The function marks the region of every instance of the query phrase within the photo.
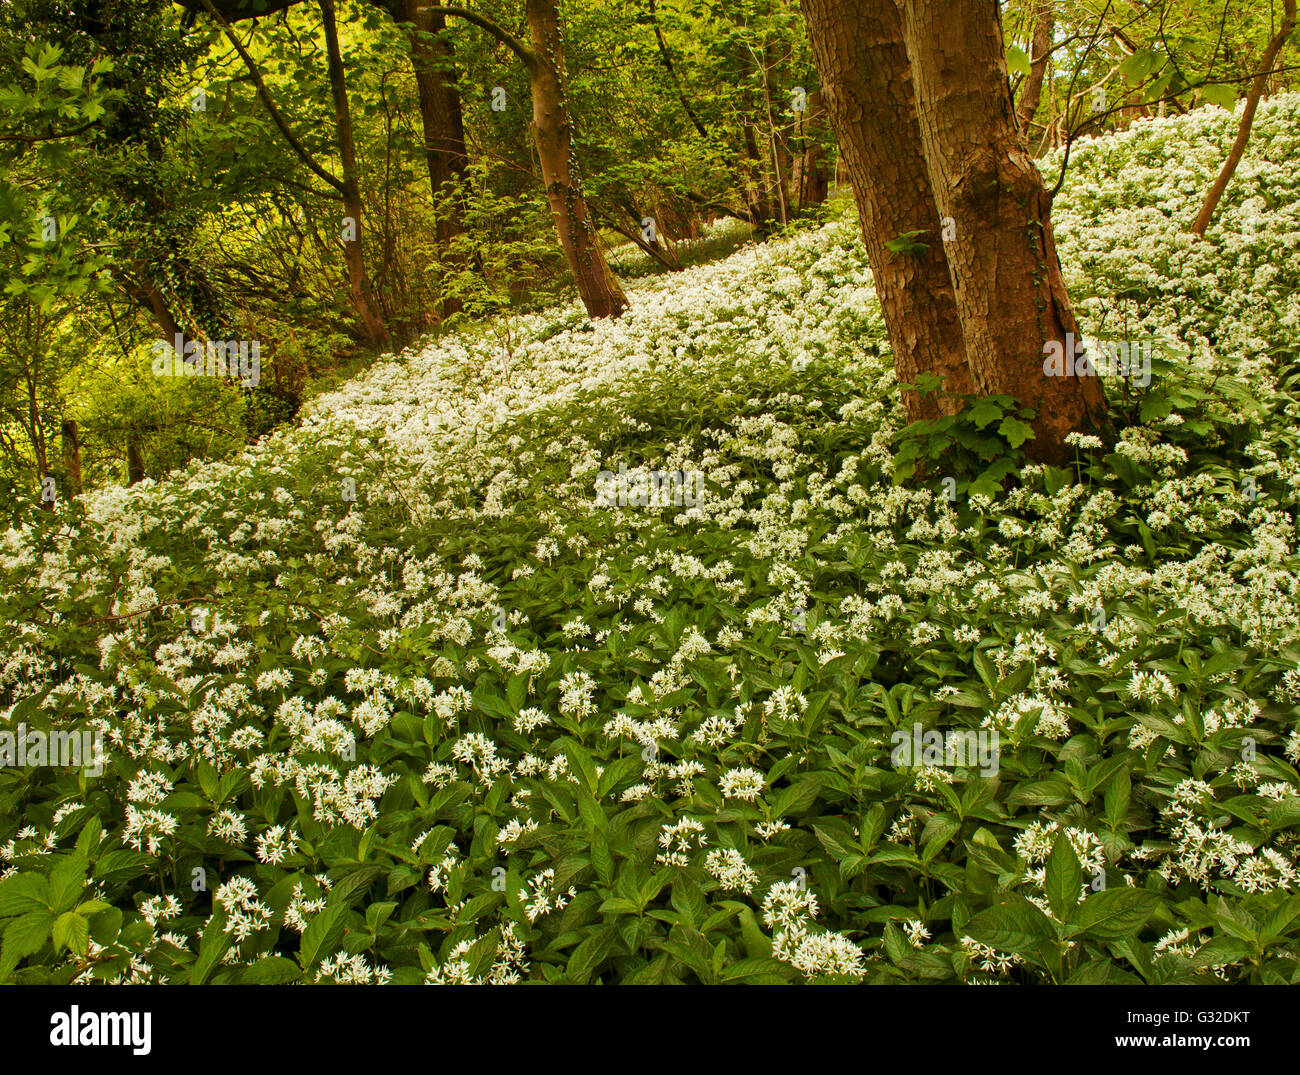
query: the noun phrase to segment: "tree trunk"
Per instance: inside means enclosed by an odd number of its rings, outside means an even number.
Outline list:
[[[913,385],[920,374],[933,373],[944,381],[944,395],[923,398],[913,391],[903,395],[911,421],[953,412],[960,404],[954,397],[973,392],[963,338],[932,191],[923,158],[900,16],[892,0],[802,0],[821,85],[821,92],[855,196],[864,240],[892,346],[899,382]],[[915,256],[892,252],[885,243],[911,232],[924,232],[929,247]]]
[[[799,208],[802,213],[807,207],[826,203],[829,192],[829,180],[825,149],[821,141],[821,133],[826,127],[826,109],[821,91],[816,90],[808,94],[806,112],[802,129],[802,138],[805,147],[800,160],[799,171]]]
[[[81,466],[79,429],[76,421],[66,419],[61,422],[60,429],[63,459],[63,466],[68,495],[79,495],[83,490],[82,471]]]
[[[1050,221],[1050,198],[1017,129],[1005,60],[997,0],[971,0],[957,5],[940,0],[903,0],[904,32],[915,85],[922,146],[940,215],[955,224],[955,241],[948,245],[948,257],[972,378],[981,393],[1010,395],[1037,412],[1026,451],[1037,461],[1056,462],[1065,458],[1064,437],[1071,431],[1090,429],[1106,405],[1096,376],[1077,376],[1069,354],[1058,370],[1047,366],[1044,355],[1077,339],[1077,325],[1055,248]]]
[[[1040,7],[1033,34],[1031,49],[1031,69],[1023,85],[1017,111],[1018,122],[1028,145],[1029,128],[1037,112],[1041,98],[1044,79],[1054,41],[1055,23],[1055,0],[1047,0]]]
[[[559,239],[581,299],[590,318],[618,317],[628,305],[622,289],[610,272],[584,197],[572,151],[572,129],[567,104],[564,62],[556,0],[527,0],[526,6],[533,56],[530,72],[533,107],[533,130],[539,161]]]
[[[376,311],[370,282],[365,268],[361,238],[362,206],[352,121],[335,15],[334,0],[320,0],[327,52],[328,73],[335,113],[339,152],[343,171],[341,190],[345,217],[351,220],[352,226],[344,236],[344,250],[352,305],[361,319],[365,343],[379,349],[388,343],[387,329]]]
[[[37,367],[39,360],[39,349],[33,357],[33,362],[24,372],[28,398],[26,431],[33,449],[37,479],[41,486],[41,503],[44,509],[53,511],[54,499],[47,498],[44,482],[50,476],[43,419],[37,393]]]
[[[142,449],[136,433],[128,433],[127,451],[128,485],[135,485],[144,479],[145,473]]]
[[[118,280],[127,296],[140,308],[149,314],[169,344],[173,343],[177,335],[181,334],[181,330],[168,305],[166,297],[158,286],[152,283],[147,276],[147,267],[137,263],[134,267],[134,276],[123,273],[118,273]]]
[[[1279,52],[1294,29],[1296,21],[1296,0],[1284,0],[1284,18],[1277,32],[1267,46],[1261,67],[1248,93],[1237,136],[1216,180],[1208,193],[1192,229],[1194,235],[1203,238],[1216,209],[1240,162],[1248,143],[1256,111]]]
[[[465,230],[462,217],[465,178],[468,162],[460,92],[453,65],[454,57],[450,46],[440,36],[445,27],[445,16],[434,12],[421,0],[398,0],[401,21],[412,24],[409,40],[432,195],[437,205],[436,229],[440,246],[444,249]],[[443,302],[444,317],[459,312],[463,305],[457,297],[447,297]]]
[[[776,196],[775,204],[782,227],[790,224],[790,179],[793,161],[788,142],[788,129],[784,123],[778,124],[776,100],[778,89],[774,72],[788,56],[777,56],[775,43],[770,36],[765,38],[762,56],[762,76],[765,108],[769,132],[768,142],[770,147]]]

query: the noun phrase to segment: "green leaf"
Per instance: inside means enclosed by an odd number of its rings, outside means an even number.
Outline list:
[[[1031,426],[1025,422],[1013,416],[1006,416],[999,425],[998,431],[1010,444],[1014,448],[1019,448],[1026,440],[1034,438],[1035,435]]]
[[[1136,933],[1146,922],[1161,901],[1159,895],[1146,889],[1124,887],[1106,890],[1090,896],[1079,905],[1066,927],[1067,936],[1085,934],[1103,940],[1119,940]]]
[[[6,981],[22,958],[38,952],[50,937],[55,917],[49,910],[39,910],[25,914],[9,923],[4,932],[3,945],[0,949],[0,981]]]
[[[56,953],[65,947],[78,956],[83,956],[87,953],[90,933],[88,919],[74,911],[67,911],[59,916],[53,924],[52,938]]]
[[[599,781],[594,763],[589,753],[574,741],[568,741],[565,745],[565,751],[570,763],[571,769],[588,792],[593,796],[597,793],[599,786]]]
[[[1032,72],[1032,63],[1029,55],[1023,50],[1015,46],[1008,46],[1006,56],[1008,69],[1011,74],[1016,74],[1027,77]]]
[[[290,960],[281,956],[269,956],[254,963],[245,970],[240,980],[243,984],[282,985],[298,980],[302,972],[300,968]]]
[[[1235,106],[1237,99],[1237,92],[1235,86],[1223,84],[1207,85],[1198,86],[1199,95],[1207,102],[1216,105],[1222,108],[1231,110]]]
[[[1003,902],[981,912],[968,923],[966,931],[973,939],[997,950],[1017,954],[1028,961],[1043,965],[1042,949],[1045,942],[1055,942],[1057,932],[1051,921],[1036,907],[1022,896],[1011,894],[1003,898]]]
[[[218,910],[212,916],[201,937],[198,956],[190,972],[189,983],[195,985],[203,984],[229,948],[232,936],[224,931],[226,916],[224,911]]]
[[[311,919],[303,933],[299,953],[299,961],[305,970],[336,951],[343,933],[346,916],[349,910],[347,902],[332,895],[327,906]]]
[[[124,919],[124,915],[121,909],[110,906],[98,911],[92,912],[86,911],[87,904],[78,909],[89,915],[90,934],[97,944],[104,946],[108,945],[118,940]]]
[[[613,946],[617,936],[613,930],[606,927],[598,930],[583,940],[572,952],[566,970],[566,981],[575,984],[587,984],[593,972],[603,961]]]
[[[49,910],[51,906],[48,880],[44,875],[33,873],[19,873],[0,882],[0,918],[16,916],[39,910]]]
[[[962,416],[978,428],[982,429],[1003,417],[1005,413],[1004,408],[991,399],[985,398],[974,401]]]
[[[1082,870],[1076,854],[1064,833],[1058,833],[1053,849],[1047,860],[1044,886],[1050,907],[1058,920],[1065,921],[1079,902],[1082,892]]]
[[[50,906],[57,914],[69,910],[76,905],[86,884],[87,858],[81,851],[73,851],[62,858],[49,874]]]
[[[741,927],[741,939],[748,957],[753,958],[761,958],[770,957],[772,950],[772,945],[770,940],[762,931],[752,908],[742,907],[738,915]]]
[[[615,863],[608,839],[600,828],[591,830],[591,861],[596,870],[597,875],[603,884],[608,886],[613,882]]]

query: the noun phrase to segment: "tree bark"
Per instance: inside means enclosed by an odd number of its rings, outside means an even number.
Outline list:
[[[61,422],[60,429],[63,459],[63,467],[69,495],[79,495],[83,490],[79,430],[77,421],[66,419]]]
[[[1050,198],[1017,129],[1004,55],[998,0],[971,0],[958,4],[932,0],[901,0],[906,44],[915,85],[923,151],[939,212],[955,224],[956,240],[948,245],[948,257],[972,378],[981,393],[1010,395],[1037,412],[1026,452],[1037,461],[1058,462],[1066,457],[1064,437],[1072,431],[1090,429],[1104,410],[1105,399],[1096,376],[1077,376],[1069,354],[1059,374],[1044,362],[1049,347],[1067,348],[1077,337],[1077,325],[1056,252],[1050,221]]]
[[[1215,182],[1208,193],[1192,229],[1194,235],[1202,238],[1243,156],[1249,140],[1254,118],[1279,52],[1294,29],[1296,22],[1296,0],[1284,0],[1284,19],[1268,45],[1259,71],[1248,93],[1237,136]]]
[[[533,133],[550,206],[562,248],[588,315],[593,318],[618,317],[628,306],[624,292],[609,270],[581,186],[572,149],[572,126],[568,110],[562,42],[555,0],[527,0],[526,7],[531,43],[530,79],[533,105]]]
[[[403,0],[402,20],[411,24],[410,44],[432,193],[437,196],[449,182],[459,185],[466,174],[468,163],[460,90],[453,67],[454,55],[450,46],[441,36],[446,27],[445,18],[420,0]],[[464,229],[458,216],[438,218],[440,238],[458,234]]]
[[[953,413],[961,404],[955,397],[973,392],[964,342],[934,198],[924,161],[900,17],[893,0],[802,0],[825,104],[857,202],[863,238],[894,354],[898,381],[913,385],[920,374],[932,373],[943,380],[943,394],[924,397],[909,391],[903,397],[911,421]],[[885,245],[900,235],[923,231],[929,246],[917,255],[896,254]]]
[[[451,48],[440,36],[446,25],[444,15],[434,12],[421,0],[395,0],[401,21],[411,24],[409,39],[432,195],[436,204],[436,226],[439,243],[444,250],[465,230],[462,214],[468,160],[459,87],[452,64],[454,59]],[[443,317],[462,311],[460,298],[448,297],[443,300]]]
[[[127,451],[128,485],[135,485],[144,479],[145,472],[142,449],[137,435],[128,433]]]
[[[807,109],[801,131],[804,147],[799,166],[799,188],[798,205],[800,213],[811,206],[824,204],[829,194],[829,179],[825,149],[821,140],[821,133],[826,129],[827,117],[823,96],[820,90],[815,90],[807,96]]]
[[[1033,34],[1031,49],[1031,69],[1022,88],[1017,110],[1017,118],[1027,144],[1029,128],[1037,112],[1040,103],[1044,79],[1054,41],[1055,23],[1055,0],[1046,0],[1041,5]]]
[[[165,296],[159,287],[146,278],[147,267],[138,264],[133,267],[139,278],[122,273],[118,274],[119,281],[128,297],[139,307],[150,314],[166,341],[170,344],[181,331],[179,324],[171,312]]]
[[[354,236],[343,241],[352,304],[361,320],[366,343],[379,349],[388,343],[387,329],[376,311],[371,286],[365,266],[362,245],[362,205],[353,129],[344,68],[338,38],[334,0],[319,0],[326,43],[328,73],[335,114],[339,150],[343,173],[341,189],[345,217],[353,222]]]

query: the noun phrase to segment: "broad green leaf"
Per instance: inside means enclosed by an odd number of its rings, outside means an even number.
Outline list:
[[[1047,860],[1044,887],[1052,912],[1059,921],[1066,921],[1082,895],[1082,871],[1078,858],[1065,834],[1061,831],[1056,837],[1053,848]]]
[[[87,953],[90,934],[88,919],[74,911],[67,911],[60,915],[53,924],[52,938],[56,952],[64,948],[79,956],[83,956]]]
[[[1146,922],[1160,902],[1159,896],[1154,892],[1144,889],[1126,887],[1110,889],[1090,895],[1078,907],[1065,928],[1068,936],[1084,934],[1103,940],[1119,939],[1135,934]]]

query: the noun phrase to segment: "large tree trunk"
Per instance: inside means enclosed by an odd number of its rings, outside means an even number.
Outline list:
[[[555,0],[527,0],[526,7],[533,57],[530,73],[533,105],[533,132],[550,206],[565,257],[576,282],[579,295],[590,317],[618,317],[628,305],[622,289],[610,272],[584,197],[572,154],[572,128],[568,110],[562,42]]]
[[[351,233],[344,238],[344,250],[352,305],[361,320],[365,342],[378,349],[388,343],[387,329],[376,311],[372,289],[365,266],[362,245],[362,205],[352,121],[335,15],[334,0],[319,0],[326,42],[328,72],[335,113],[339,152],[343,171],[342,192],[344,215],[352,221]]]
[[[1195,235],[1203,237],[1217,207],[1238,166],[1247,146],[1256,112],[1279,52],[1294,29],[1296,22],[1296,0],[1284,0],[1284,19],[1266,49],[1261,67],[1250,88],[1235,141],[1215,182],[1208,193],[1192,229]]]
[[[1022,88],[1017,110],[1017,118],[1027,145],[1029,140],[1029,128],[1037,112],[1040,103],[1045,74],[1054,42],[1055,22],[1055,0],[1045,0],[1041,4],[1033,33],[1031,49],[1031,68]]]
[[[1054,462],[1065,458],[1064,437],[1072,431],[1090,428],[1105,408],[1103,392],[1096,376],[1076,376],[1069,353],[1060,370],[1047,371],[1045,356],[1051,348],[1063,353],[1077,337],[1077,325],[1054,245],[1050,221],[1050,198],[1017,129],[1005,60],[997,0],[966,0],[958,5],[943,0],[902,0],[905,39],[915,85],[923,151],[940,215],[955,224],[956,238],[946,249],[974,383],[985,394],[1008,394],[1035,410],[1034,437],[1025,448],[1033,459]]]
[[[952,413],[960,404],[954,397],[972,392],[964,342],[933,195],[923,158],[900,16],[892,0],[802,0],[821,84],[821,91],[855,195],[864,240],[892,346],[899,382],[913,385],[920,374],[932,373],[943,379],[945,395],[925,397],[909,391],[904,397],[910,420]],[[929,246],[917,255],[895,253],[885,245],[900,235],[922,231]]]

